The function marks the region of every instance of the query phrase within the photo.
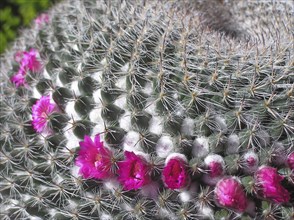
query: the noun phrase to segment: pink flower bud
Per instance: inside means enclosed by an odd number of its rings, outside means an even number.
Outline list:
[[[214,192],[215,194],[215,199],[217,203],[221,206],[234,210],[238,212],[244,212],[248,204],[248,199],[247,201],[246,195],[240,182],[237,178],[232,177],[228,177],[220,180],[217,184]]]
[[[215,186],[218,181],[223,178],[223,176],[225,172],[225,163],[222,157],[222,156],[216,154],[212,154],[205,157],[204,161],[205,167],[205,172],[203,176],[202,177],[202,181],[206,184],[211,186]]]
[[[224,173],[224,168],[225,164],[223,158],[219,155],[214,154],[212,155],[208,155],[204,160],[204,162],[207,167],[209,176],[212,178],[222,176]]]
[[[243,169],[246,173],[252,173],[256,171],[258,167],[259,159],[257,155],[257,154],[252,151],[248,151],[250,152],[245,153],[242,158],[241,163],[241,165]]]
[[[40,133],[47,130],[48,128],[47,123],[48,125],[49,117],[52,113],[53,113],[57,111],[57,107],[56,104],[50,103],[50,96],[43,96],[33,105],[32,110],[32,124],[35,130]]]
[[[292,152],[288,155],[287,160],[287,164],[292,171],[294,171],[294,152]]]
[[[100,135],[95,135],[94,143],[89,136],[85,136],[84,141],[80,141],[80,149],[78,153],[78,157],[76,159],[76,165],[80,167],[79,173],[85,178],[106,179],[112,176],[113,174],[111,170],[112,166],[112,153],[109,149],[104,146],[103,142],[100,142]]]
[[[246,160],[248,167],[252,167],[252,166],[256,165],[256,159],[253,157],[249,157],[247,158],[246,159]]]
[[[138,189],[150,182],[150,171],[149,166],[146,160],[141,156],[139,156],[132,152],[126,151],[124,153],[125,157],[125,161],[118,162],[118,178],[119,182],[123,185],[124,190],[129,190]]]
[[[163,170],[162,177],[165,186],[171,189],[179,189],[183,188],[188,185],[189,179],[189,178],[187,170],[187,165],[186,161],[181,157],[183,156],[173,155],[175,156],[168,157],[166,160],[166,164]]]
[[[288,191],[281,185],[281,181],[282,181],[284,177],[278,174],[276,168],[271,167],[267,166],[263,166],[259,168],[255,174],[255,185],[257,190],[257,194],[262,197],[276,203],[281,203],[288,202],[290,198],[290,195]]]
[[[43,13],[39,15],[34,21],[38,28],[42,28],[43,26],[44,25],[48,23],[49,23],[49,15],[47,13]]]

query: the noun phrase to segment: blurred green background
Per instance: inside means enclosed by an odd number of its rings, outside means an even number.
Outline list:
[[[14,40],[17,36],[19,32],[19,29],[28,26],[31,22],[38,14],[47,9],[55,3],[61,0],[0,0],[0,53],[3,53],[8,46],[10,42]]]

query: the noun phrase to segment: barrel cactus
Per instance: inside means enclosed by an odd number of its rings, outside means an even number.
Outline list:
[[[293,6],[291,1],[172,1],[118,0],[109,1],[95,0],[65,0],[35,20],[30,29],[24,30],[12,48],[1,57],[0,205],[0,219],[213,219],[293,219],[294,185],[294,146],[294,86]]]

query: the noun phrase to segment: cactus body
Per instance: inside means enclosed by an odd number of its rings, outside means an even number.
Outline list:
[[[291,219],[293,211],[294,192],[293,169],[290,164],[294,141],[294,85],[293,5],[287,1],[275,2],[237,1],[228,2],[216,1],[207,5],[201,1],[117,1],[67,0],[53,8],[49,13],[48,23],[24,31],[11,51],[7,51],[1,59],[1,101],[0,202],[0,219],[232,219]],[[264,195],[268,186],[257,181],[254,175],[263,164],[280,173],[273,176],[278,180],[268,180],[284,195],[283,199],[275,199],[275,192],[270,196]],[[29,51],[33,48],[39,52],[30,64],[25,62],[14,55],[19,51]],[[217,183],[223,187],[215,193]],[[230,198],[221,198],[226,193]],[[240,204],[236,203],[235,199],[241,199]]]

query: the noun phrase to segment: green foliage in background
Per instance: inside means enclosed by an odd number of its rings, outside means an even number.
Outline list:
[[[0,24],[1,22],[0,31],[0,53],[4,52],[5,48],[6,48],[8,43],[12,41],[17,35],[19,27],[23,27],[28,26],[31,22],[37,15],[39,13],[49,8],[52,4],[56,2],[56,0],[1,0],[0,5]]]

